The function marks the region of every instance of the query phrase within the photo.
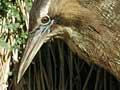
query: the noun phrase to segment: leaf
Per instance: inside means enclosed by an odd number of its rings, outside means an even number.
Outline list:
[[[4,40],[0,39],[0,49],[3,49],[4,48],[8,50],[8,45]]]

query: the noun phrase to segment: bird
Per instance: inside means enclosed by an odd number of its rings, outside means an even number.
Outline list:
[[[44,43],[48,42],[52,39],[54,39],[54,38],[63,40],[73,52],[88,63],[92,63],[97,65],[105,69],[111,73],[119,80],[120,80],[120,14],[119,10],[120,6],[120,1],[116,0],[34,0],[29,16],[29,35],[25,50],[21,61],[18,73],[18,77],[17,82],[19,82],[35,56]]]

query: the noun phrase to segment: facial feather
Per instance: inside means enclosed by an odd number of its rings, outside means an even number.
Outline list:
[[[73,26],[77,28],[79,27],[82,28],[89,26],[89,24],[90,24],[96,27],[97,29],[98,24],[102,23],[100,22],[98,17],[98,13],[95,13],[94,10],[90,10],[80,5],[79,0],[51,0],[51,4],[49,8],[48,15],[53,18],[56,17],[60,18],[60,20],[62,24],[62,25],[67,26]]]
[[[57,23],[61,24],[59,23],[61,22],[62,25],[67,26],[73,26],[77,28],[79,28],[77,27],[83,28],[87,26],[89,26],[89,24],[94,25],[97,29],[98,24],[100,24],[100,21],[98,19],[98,15],[93,11],[95,10],[90,10],[80,5],[79,0],[45,0],[44,2],[41,0],[41,4],[38,4],[44,6],[42,7],[39,6],[40,9],[37,8],[32,8],[30,14],[30,21],[29,28],[31,32],[31,30],[35,30],[35,28],[39,26],[40,23],[39,23],[41,19],[43,16],[48,14],[51,18],[52,19],[57,18],[55,17],[59,18],[59,21],[61,21]],[[36,10],[35,9],[39,11],[35,12],[34,12]],[[32,6],[35,7],[34,5],[37,5],[35,4]],[[34,13],[33,15],[33,11]]]

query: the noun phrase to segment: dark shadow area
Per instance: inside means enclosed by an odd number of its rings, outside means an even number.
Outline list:
[[[11,87],[9,90],[120,90],[120,82],[115,79],[110,73],[101,68],[96,65],[88,64],[78,57],[77,55],[73,54],[64,42],[59,40],[55,40],[55,42],[50,42],[46,44],[43,45],[43,46],[34,59],[34,60],[19,84],[18,85],[17,83],[15,87],[13,83]]]

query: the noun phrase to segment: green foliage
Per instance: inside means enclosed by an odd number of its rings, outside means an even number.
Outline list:
[[[16,42],[14,46],[12,47],[15,48],[20,49],[21,45],[25,44],[26,42],[27,36],[28,38],[28,33],[23,31],[16,37]]]
[[[4,40],[0,39],[0,50],[3,48],[8,49],[8,45]]]
[[[7,0],[0,0],[0,18],[3,17],[7,16],[8,4]]]
[[[27,20],[25,16],[22,13],[20,9],[20,7],[18,3],[22,1],[25,2],[22,0],[0,0],[0,27],[2,27],[3,32],[4,30],[8,30],[9,31],[5,32],[1,35],[0,36],[0,46],[2,47],[7,45],[6,36],[9,40],[9,36],[8,33],[12,34],[12,36],[15,40],[16,41],[13,46],[11,46],[13,49],[16,48],[20,49],[20,46],[25,43],[25,41],[27,38],[27,32],[26,28],[27,29],[25,21]],[[26,0],[26,3],[27,7],[26,5],[27,10],[29,10],[31,6],[31,2],[30,0]],[[3,23],[3,19],[5,19],[5,23],[3,25],[2,21]],[[5,44],[6,42],[6,45],[3,44]],[[1,39],[2,37],[2,41]]]

